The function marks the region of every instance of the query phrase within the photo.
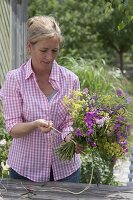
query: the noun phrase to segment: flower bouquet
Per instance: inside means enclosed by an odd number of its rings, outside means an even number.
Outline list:
[[[130,114],[127,109],[127,107],[131,100],[131,98],[127,93],[117,89],[116,93],[113,92],[109,95],[105,95],[89,94],[88,90],[87,88],[82,91],[71,91],[70,95],[65,97],[63,101],[73,122],[73,131],[71,132],[72,138],[70,142],[64,142],[57,148],[56,152],[62,160],[71,160],[75,153],[75,145],[78,144],[85,146],[89,152],[97,151],[102,157],[107,158],[116,158],[114,159],[122,158],[128,151],[129,146],[127,140],[127,138],[130,132],[130,126],[128,121]]]

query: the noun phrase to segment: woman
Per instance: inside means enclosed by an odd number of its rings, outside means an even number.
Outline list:
[[[5,83],[2,89],[3,104],[4,110],[4,116],[7,130],[11,135],[13,139],[8,158],[8,163],[10,167],[10,176],[13,178],[27,179],[38,182],[51,181],[55,180],[74,182],[79,182],[80,176],[80,167],[81,163],[79,154],[75,154],[75,157],[70,161],[61,161],[55,152],[55,150],[63,140],[69,141],[71,135],[69,134],[72,130],[72,123],[62,102],[64,96],[69,94],[69,90],[75,90],[79,89],[79,80],[77,76],[67,69],[57,64],[56,59],[59,52],[60,45],[62,41],[62,37],[60,29],[57,23],[53,17],[45,16],[36,16],[27,20],[27,46],[30,56],[29,60],[18,68],[9,72],[7,75]],[[78,153],[83,150],[78,146],[76,152]],[[53,127],[62,133],[61,135],[52,128]]]

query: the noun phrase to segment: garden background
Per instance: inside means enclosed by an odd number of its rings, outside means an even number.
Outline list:
[[[28,16],[30,17],[36,15],[51,15],[55,17],[59,23],[64,37],[64,41],[61,47],[58,62],[59,63],[70,69],[78,75],[81,83],[81,89],[86,87],[92,92],[97,92],[103,94],[108,94],[115,88],[121,89],[128,92],[131,97],[133,97],[133,35],[132,37],[133,29],[133,4],[132,0],[83,0],[82,2],[75,0],[29,0],[28,9]],[[105,161],[97,155],[94,160],[94,173],[92,183],[113,184],[120,184],[114,181],[112,170],[110,167],[110,162]],[[1,170],[0,172],[1,176],[8,176],[8,172],[5,165],[6,163],[8,148],[10,144],[11,140],[10,136],[5,132],[4,123],[1,110],[0,117],[0,156]],[[91,173],[92,164],[89,155],[83,156],[82,157],[83,162],[81,172],[81,182],[89,182]],[[133,103],[131,103],[129,109],[133,114]],[[132,133],[129,138],[129,142],[132,146]],[[131,120],[131,125],[133,125],[133,121]]]

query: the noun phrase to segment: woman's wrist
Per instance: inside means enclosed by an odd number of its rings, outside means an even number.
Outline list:
[[[38,127],[38,123],[36,119],[35,121],[31,122],[31,127],[32,125],[33,129],[37,129]]]

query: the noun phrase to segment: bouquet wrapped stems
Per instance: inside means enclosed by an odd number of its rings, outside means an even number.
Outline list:
[[[61,144],[56,150],[57,155],[61,158],[59,159],[66,160],[70,160],[74,157],[75,153],[79,153],[80,151],[80,155],[82,152],[82,154],[86,154],[86,152],[85,152],[87,149],[87,144],[84,142],[81,143],[81,144],[74,139],[76,138],[70,138],[72,139],[68,142],[65,142],[65,141],[61,143]]]
[[[66,160],[71,160],[73,157],[75,153],[75,148],[76,142],[73,140],[69,141],[71,142],[65,142],[65,141],[62,143],[61,144],[56,150],[57,155],[61,158],[59,159]]]
[[[67,142],[65,142],[65,141],[61,143],[61,145],[55,150],[57,151],[55,151],[60,158],[60,159],[65,160],[71,160],[73,157],[75,153],[75,147],[76,143],[72,138],[71,141]],[[62,134],[61,132],[56,129],[57,128],[52,127],[52,129],[56,132],[60,134]]]
[[[129,120],[132,116],[128,110],[128,106],[130,98],[127,93],[120,90],[115,91],[107,95],[90,94],[86,91],[72,91],[69,95],[64,97],[64,101],[63,101],[72,120],[73,124],[72,138],[70,142],[63,142],[56,150],[59,157],[63,160],[71,160],[77,151],[77,147],[81,145],[82,146],[87,148],[90,152],[94,150],[95,152],[99,152],[100,156],[104,158],[110,158],[114,157],[116,160],[123,157],[127,154],[129,146],[128,141],[128,137],[130,133],[130,127]],[[54,128],[52,129],[61,134],[59,131]],[[88,152],[82,152],[85,154]]]

